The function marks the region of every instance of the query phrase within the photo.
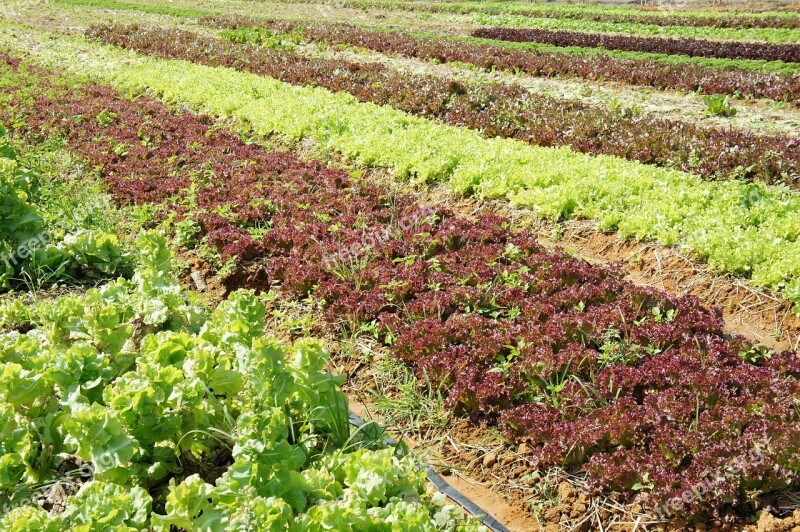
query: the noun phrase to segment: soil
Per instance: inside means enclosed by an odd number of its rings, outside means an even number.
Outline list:
[[[535,530],[539,529],[538,520],[529,512],[521,508],[516,508],[508,503],[501,497],[483,484],[460,472],[441,475],[450,485],[479,506],[511,531]]]

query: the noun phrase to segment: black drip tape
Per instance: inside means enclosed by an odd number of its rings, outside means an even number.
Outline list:
[[[440,475],[433,468],[427,467],[427,479],[441,492],[473,516],[479,518],[481,523],[494,532],[510,532],[506,527],[485,511],[479,506],[453,487]],[[364,420],[353,412],[350,412],[349,421],[352,425],[360,428],[366,424]],[[392,438],[387,438],[383,441],[389,445],[395,445],[400,442]]]

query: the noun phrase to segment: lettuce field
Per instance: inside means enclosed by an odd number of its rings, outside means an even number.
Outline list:
[[[43,4],[10,2],[0,10],[0,530],[329,531],[800,530],[800,18],[789,3],[673,6],[472,1],[302,0],[56,0]]]

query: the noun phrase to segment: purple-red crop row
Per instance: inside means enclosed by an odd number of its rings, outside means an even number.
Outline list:
[[[440,384],[454,410],[499,425],[513,440],[529,442],[542,468],[554,464],[587,470],[594,488],[634,494],[640,485],[651,486],[651,503],[661,503],[696,487],[714,473],[714,490],[677,507],[681,515],[745,510],[751,497],[786,487],[797,477],[800,436],[800,360],[795,353],[766,354],[744,339],[725,337],[720,316],[703,308],[695,298],[678,298],[624,281],[623,272],[578,261],[561,251],[547,251],[525,232],[512,229],[507,219],[484,215],[469,221],[444,208],[426,209],[418,196],[399,195],[386,186],[283,153],[270,153],[214,126],[210,119],[186,113],[174,114],[158,102],[143,96],[124,100],[108,87],[63,85],[56,77],[35,71],[24,85],[1,87],[14,104],[0,110],[2,121],[13,111],[17,134],[63,135],[69,148],[98,170],[119,202],[160,203],[162,210],[196,222],[205,241],[226,256],[246,261],[249,287],[278,289],[287,297],[313,297],[324,306],[320,319],[332,330],[374,323],[391,354]],[[735,474],[726,474],[726,465],[751,460]]]
[[[735,178],[796,185],[800,177],[800,141],[792,137],[760,136],[727,128],[705,128],[689,123],[535,94],[517,85],[494,84],[486,86],[468,85],[434,75],[413,74],[388,68],[378,63],[348,64],[338,60],[306,57],[289,51],[234,43],[185,31],[127,26],[103,26],[91,28],[89,35],[104,42],[167,58],[179,58],[214,66],[226,66],[276,78],[290,83],[321,86],[331,90],[348,92],[360,100],[393,107],[417,115],[479,130],[488,137],[514,138],[542,146],[568,146],[583,153],[613,155],[644,163],[676,168],[713,179]]]
[[[311,39],[329,43],[357,46],[384,53],[437,61],[470,63],[487,70],[496,69],[524,73],[539,77],[575,77],[591,80],[606,80],[665,89],[771,99],[800,105],[800,75],[729,68],[713,68],[690,63],[669,64],[647,59],[622,59],[603,54],[576,54],[514,49],[492,44],[468,42],[445,38],[423,37],[398,32],[371,30],[340,24],[300,24],[229,16],[205,18],[203,22],[223,27],[262,26],[286,32],[301,26],[304,35]]]
[[[563,47],[569,46],[595,48],[601,47],[610,50],[632,51],[698,57],[795,62],[800,62],[800,44],[774,44],[750,42],[728,41],[723,42],[692,38],[645,37],[638,36],[561,30],[491,27],[493,28],[480,28],[472,32],[473,37],[515,42],[533,42]]]

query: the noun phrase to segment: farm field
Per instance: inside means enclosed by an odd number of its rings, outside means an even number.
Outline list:
[[[11,0],[0,5],[0,404],[0,530],[520,530],[800,530],[800,11],[784,5],[676,8],[516,2],[162,0],[54,0],[45,4]]]

